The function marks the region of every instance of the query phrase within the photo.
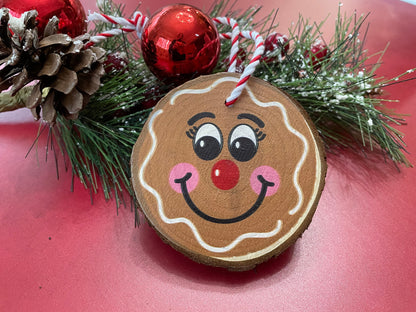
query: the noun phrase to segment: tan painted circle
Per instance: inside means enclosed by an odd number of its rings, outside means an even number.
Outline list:
[[[238,80],[238,75],[225,73],[196,78],[173,90],[159,102],[150,116],[133,150],[131,162],[133,184],[141,208],[147,219],[164,241],[196,261],[211,265],[225,267],[235,270],[247,270],[279,253],[295,242],[311,221],[324,185],[326,166],[323,148],[314,126],[298,103],[280,90],[259,79],[250,78],[248,86],[234,106],[229,108],[225,107],[224,100],[230,94]],[[225,160],[234,164],[230,172],[238,167],[238,183],[231,183],[232,189],[219,189],[212,176],[217,164]],[[246,159],[239,156],[244,148],[253,152]],[[264,194],[252,187],[253,183],[265,188]],[[277,191],[267,193],[273,183],[278,186]],[[193,209],[192,205],[204,215],[211,218],[203,217]],[[262,185],[264,180],[272,183],[267,186]],[[186,180],[187,169],[192,177]],[[174,171],[179,167],[186,171]],[[263,174],[262,168],[268,168]],[[280,179],[275,178],[274,171]]]

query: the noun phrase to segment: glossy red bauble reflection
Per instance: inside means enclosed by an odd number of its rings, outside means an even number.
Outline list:
[[[30,10],[37,10],[38,14],[38,32],[41,37],[44,29],[50,18],[54,16],[58,17],[60,21],[59,24],[59,32],[74,37],[85,33],[87,29],[86,16],[82,5],[79,0],[0,0],[0,7],[5,7],[10,9],[10,13],[16,17],[19,17],[23,13]]]
[[[217,63],[220,50],[220,43],[218,33],[215,26],[209,17],[198,9],[192,6],[183,4],[176,4],[164,7],[152,16],[144,28],[141,42],[142,54],[145,61],[152,73],[162,81],[168,84],[178,85],[202,74],[210,74]]]
[[[264,55],[262,60],[268,63],[275,61],[281,61],[288,53],[290,45],[289,46],[289,41],[286,35],[283,35],[279,33],[271,33],[265,40],[264,44],[265,50]],[[281,53],[275,53],[279,51]]]
[[[323,43],[319,41],[312,45],[310,50],[305,52],[304,57],[310,61],[314,69],[315,70],[316,70],[320,69],[322,62],[327,58],[329,51],[328,47]]]

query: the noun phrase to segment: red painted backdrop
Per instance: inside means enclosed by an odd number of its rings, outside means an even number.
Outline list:
[[[45,162],[44,139],[38,146],[38,159],[35,152],[25,156],[36,135],[38,124],[32,121],[27,111],[0,114],[0,311],[414,311],[416,304],[416,224],[415,169],[401,168],[400,172],[374,155],[364,159],[347,152],[328,156],[329,168],[324,191],[312,224],[296,244],[279,257],[259,266],[255,271],[234,273],[194,263],[161,242],[146,223],[134,229],[134,215],[129,209],[120,208],[117,215],[114,202],[105,202],[102,192],[95,196],[91,206],[88,191],[75,179],[74,194],[70,192],[71,174],[65,172],[62,160],[59,165],[61,174],[57,181],[54,161]],[[367,47],[370,53],[380,51],[391,42],[378,75],[390,77],[416,66],[416,6],[396,0],[345,0],[343,8],[346,12],[371,13]],[[291,21],[297,20],[298,14],[320,21],[330,13],[324,35],[329,38],[338,7],[335,1],[256,1],[264,6],[263,14],[278,6],[280,30],[283,34]],[[399,128],[406,134],[410,161],[416,164],[416,81],[389,87],[385,95],[401,102],[391,104],[398,112],[409,114],[408,125]],[[143,1],[139,9],[144,12],[150,12],[172,1]],[[126,12],[131,14],[139,2],[127,1]],[[204,9],[211,5],[205,1],[186,1]],[[83,0],[86,10],[95,10],[94,0]],[[245,8],[251,1],[238,1],[237,7]]]

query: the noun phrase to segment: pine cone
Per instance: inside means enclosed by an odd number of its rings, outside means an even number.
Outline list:
[[[30,83],[35,84],[25,105],[31,110],[36,120],[42,115],[42,119],[50,124],[54,124],[58,112],[69,119],[76,119],[81,109],[88,103],[90,96],[99,89],[101,76],[105,73],[102,63],[105,59],[105,50],[95,47],[84,47],[91,37],[87,33],[74,39],[65,34],[57,34],[59,19],[54,16],[48,23],[42,36],[38,35],[36,18],[38,13],[34,10],[26,12],[19,19],[10,15],[8,9],[2,8],[0,12],[0,92],[11,87],[10,91],[13,96],[22,88]]]

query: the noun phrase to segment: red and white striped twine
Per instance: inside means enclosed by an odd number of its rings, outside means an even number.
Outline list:
[[[114,25],[118,25],[122,27],[109,30],[91,37],[90,42],[86,45],[89,46],[101,42],[111,37],[120,35],[124,33],[128,33],[136,31],[137,35],[141,40],[142,32],[148,20],[149,19],[140,12],[135,12],[132,19],[126,19],[122,17],[117,17],[95,12],[89,14],[87,20],[89,22],[93,21],[98,22],[110,23]]]
[[[256,68],[259,63],[261,58],[264,53],[264,41],[262,37],[258,32],[254,31],[241,31],[239,35],[243,38],[255,40],[255,50],[251,59],[249,63],[245,68],[230,96],[225,100],[225,106],[232,106],[238,99],[242,93],[249,79],[254,72]]]
[[[255,40],[255,49],[252,58],[247,66],[244,70],[238,82],[229,97],[225,100],[225,104],[227,107],[231,106],[237,101],[244,89],[249,79],[254,72],[256,67],[259,63],[260,59],[264,52],[264,41],[261,35],[255,31],[240,31],[238,24],[234,19],[226,17],[217,17],[212,20],[217,24],[227,25],[232,27],[232,32],[220,34],[220,39],[231,39],[231,44],[230,59],[228,72],[236,72],[237,57],[239,42],[239,37]],[[93,45],[107,39],[107,38],[120,35],[124,33],[129,33],[135,30],[140,40],[141,38],[142,32],[149,19],[140,12],[135,12],[132,20],[119,17],[111,16],[100,13],[90,13],[88,17],[87,21],[102,22],[120,26],[122,27],[109,30],[91,37],[87,46]]]
[[[234,19],[222,17],[218,17],[213,19],[214,23],[228,25],[232,27],[232,33],[226,33],[220,34],[220,38],[225,39],[232,39],[232,44],[230,56],[230,64],[228,72],[236,72],[236,67],[238,48],[238,41],[239,37],[255,40],[255,50],[253,54],[252,58],[247,66],[244,70],[236,86],[233,90],[231,94],[225,101],[225,105],[229,107],[233,105],[237,101],[245,87],[249,79],[254,72],[256,67],[259,63],[260,59],[264,52],[264,41],[261,35],[254,31],[240,31],[237,23]]]
[[[239,48],[239,40],[238,42],[240,32],[238,24],[235,19],[224,17],[218,17],[213,19],[214,23],[219,24],[228,25],[232,27],[232,32],[231,34],[227,33],[223,34],[220,34],[220,38],[223,39],[231,39],[231,48],[229,60],[229,65],[228,72],[235,72],[236,70],[237,59],[237,55]]]

